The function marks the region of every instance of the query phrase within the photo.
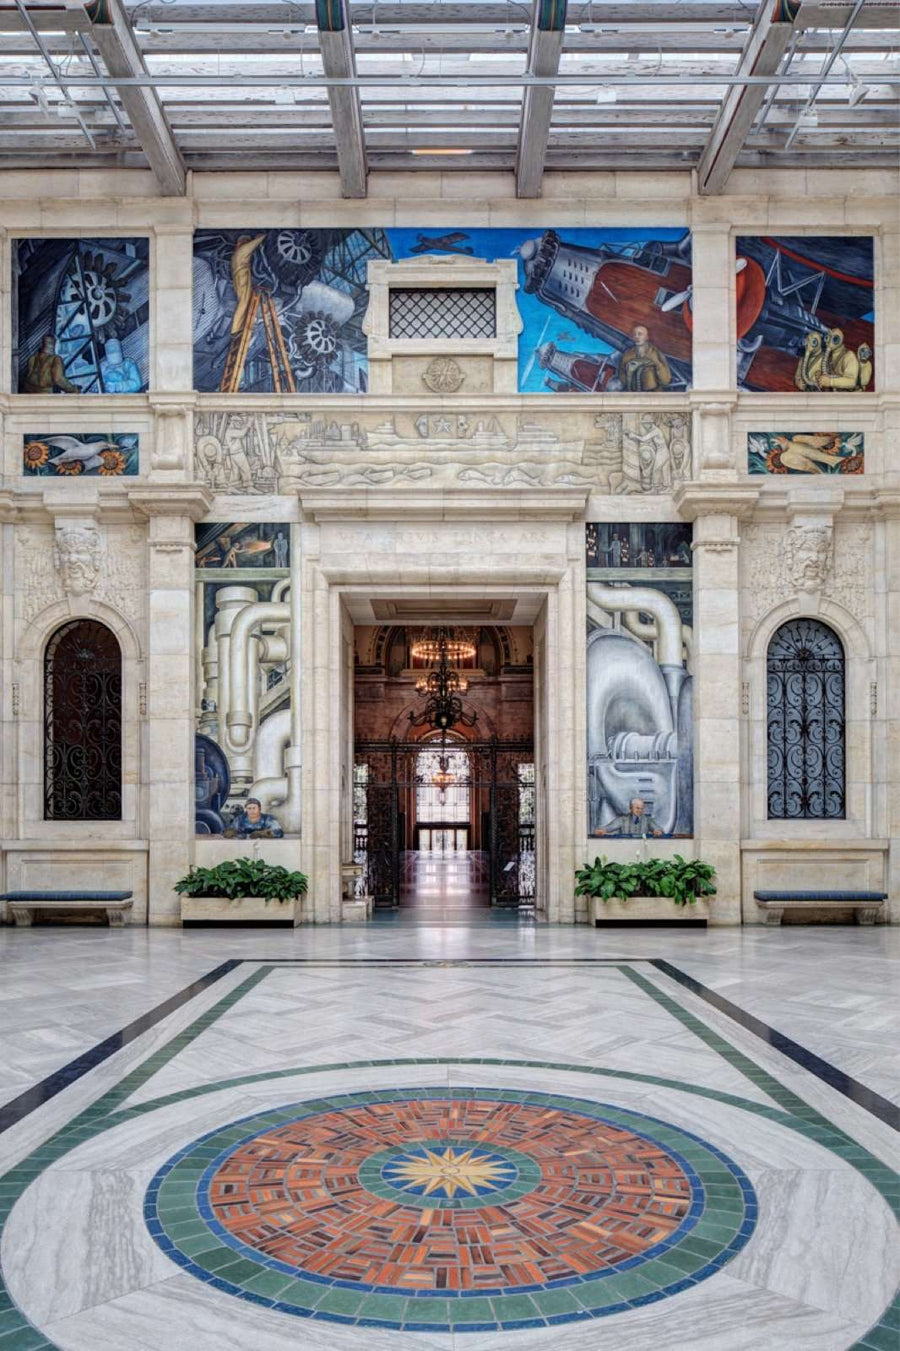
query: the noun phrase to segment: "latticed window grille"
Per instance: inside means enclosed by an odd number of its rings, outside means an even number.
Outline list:
[[[767,660],[767,754],[769,819],[824,819],[845,817],[845,662],[843,646],[833,630],[815,619],[797,619],[780,626],[770,642]]]
[[[491,288],[447,288],[395,289],[390,289],[389,328],[391,338],[422,339],[436,338],[453,339],[467,339],[490,338],[496,335],[495,290]]]

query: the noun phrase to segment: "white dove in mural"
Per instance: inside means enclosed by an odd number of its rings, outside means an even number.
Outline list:
[[[99,467],[102,463],[102,452],[120,449],[115,441],[97,441],[86,443],[74,436],[59,435],[44,438],[51,447],[62,452],[51,457],[54,465],[79,460],[83,462],[85,471]]]

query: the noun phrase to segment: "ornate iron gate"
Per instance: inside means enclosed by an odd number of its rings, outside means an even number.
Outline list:
[[[451,800],[446,818],[417,819],[417,803],[424,782],[416,767],[422,752],[440,750],[435,741],[357,743],[355,750],[354,791],[354,858],[363,868],[361,891],[373,896],[376,907],[397,907],[401,902],[401,877],[403,854],[417,849],[427,829],[438,850],[463,849],[483,855],[491,905],[518,908],[533,908],[535,897],[535,781],[532,743],[494,740],[487,742],[447,742],[448,753],[464,752],[470,765],[467,779],[454,779],[454,786],[468,789],[467,817],[461,821],[456,803]]]

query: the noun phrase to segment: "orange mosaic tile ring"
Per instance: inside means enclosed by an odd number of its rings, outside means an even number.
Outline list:
[[[678,1127],[612,1106],[558,1096],[498,1090],[415,1090],[351,1094],[263,1113],[205,1136],[169,1161],[150,1185],[146,1210],[150,1232],[176,1263],[218,1288],[287,1313],[338,1322],[410,1330],[455,1331],[534,1327],[599,1317],[672,1295],[713,1275],[746,1243],[756,1222],[756,1198],[741,1169],[714,1147]]]

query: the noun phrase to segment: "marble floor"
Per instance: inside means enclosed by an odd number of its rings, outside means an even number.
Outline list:
[[[900,1341],[897,1145],[900,932],[879,928],[593,931],[516,923],[261,931],[0,929],[0,1267],[0,1351],[352,1351],[507,1348],[511,1351],[897,1351]]]

